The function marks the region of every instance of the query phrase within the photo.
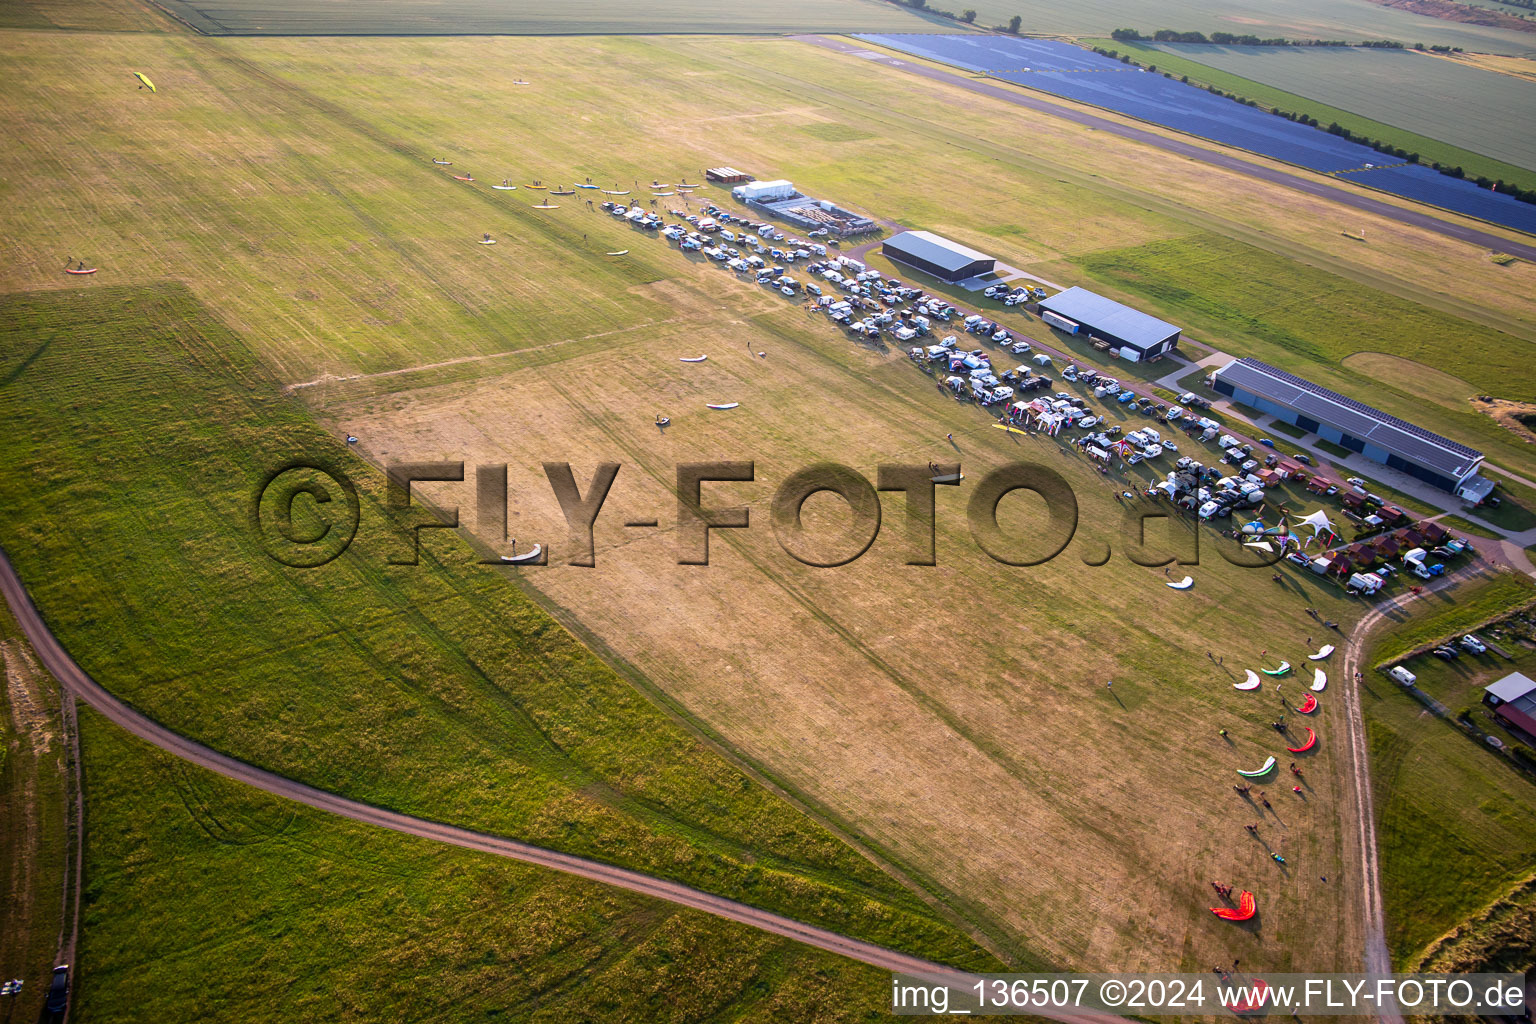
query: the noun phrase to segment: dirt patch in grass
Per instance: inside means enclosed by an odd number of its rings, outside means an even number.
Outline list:
[[[1473,400],[1473,405],[1485,413],[1501,425],[1528,443],[1536,444],[1536,403],[1517,402],[1485,396],[1479,396]]]

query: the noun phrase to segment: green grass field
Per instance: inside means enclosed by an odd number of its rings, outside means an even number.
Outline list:
[[[1536,148],[1528,144],[1536,129],[1510,131],[1510,119],[1526,117],[1536,104],[1536,83],[1409,51],[1352,48],[1238,47],[1122,42],[1110,39],[1083,40],[1130,56],[1139,63],[1256,101],[1264,107],[1312,115],[1325,126],[1334,121],[1356,134],[1421,154],[1421,162],[1463,167],[1469,177],[1484,176],[1529,188],[1536,187]]]
[[[888,982],[882,972],[736,924],[553,872],[369,828],[261,794],[148,748],[87,710],[80,717],[91,835],[83,935],[70,1019],[85,1022],[166,1021],[528,1021],[532,1022],[863,1021],[882,1015]]]
[[[0,494],[7,520],[0,537],[43,613],[79,663],[126,700],[171,727],[252,763],[325,789],[436,820],[467,825],[661,874],[787,912],[947,958],[969,959],[973,951],[914,895],[676,726],[492,571],[475,566],[465,545],[431,546],[418,567],[387,565],[408,553],[383,506],[377,478],[278,388],[235,337],[175,286],[8,297],[0,335],[0,372],[10,434]],[[291,570],[268,557],[249,523],[263,475],[296,458],[315,460],[356,477],[364,509],[358,540],[345,555],[320,570]],[[70,554],[87,538],[94,555],[83,562]]]
[[[1076,258],[1074,263],[1102,284],[1144,304],[1149,310],[1214,339],[1233,354],[1255,356],[1376,405],[1407,420],[1481,448],[1493,460],[1515,469],[1531,466],[1531,447],[1465,401],[1478,392],[1511,397],[1536,391],[1530,343],[1492,330],[1479,328],[1412,301],[1391,297],[1236,241],[1212,237],[1193,237],[1129,248],[1103,250]],[[1353,371],[1343,364],[1357,352],[1391,352],[1399,361],[1411,361],[1463,381],[1464,393],[1411,391],[1412,373],[1395,382]]]
[[[1509,887],[1529,875],[1536,852],[1536,785],[1457,730],[1453,725],[1425,713],[1424,706],[1382,675],[1372,672],[1362,689],[1380,834],[1382,883],[1390,947],[1397,965],[1417,963],[1421,950],[1465,919],[1502,896]],[[1377,664],[1420,642],[1458,631],[1532,593],[1528,581],[1514,584],[1504,577],[1451,601],[1438,597],[1416,603],[1409,619],[1367,653],[1366,664]],[[1469,669],[1467,657],[1448,668],[1434,658],[1420,658],[1412,666],[1432,695],[1457,701],[1449,705],[1453,714],[1481,695],[1470,682],[1441,685]],[[1491,679],[1521,666],[1494,660],[1477,670]]]
[[[1536,490],[1517,483],[1506,477],[1498,477],[1497,481],[1499,485],[1500,506],[1496,508],[1484,506],[1478,510],[1478,514],[1494,524],[1513,531],[1520,531],[1536,527]]]

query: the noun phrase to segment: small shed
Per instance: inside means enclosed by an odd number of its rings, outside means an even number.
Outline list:
[[[1519,672],[1515,672],[1485,687],[1484,703],[1493,708],[1494,717],[1510,727],[1517,729],[1536,739],[1536,681]]]

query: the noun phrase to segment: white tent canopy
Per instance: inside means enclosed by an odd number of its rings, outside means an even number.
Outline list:
[[[1327,516],[1325,510],[1319,510],[1299,520],[1297,526],[1306,526],[1311,528],[1314,538],[1320,532],[1325,530],[1331,534],[1337,534],[1337,531]]]

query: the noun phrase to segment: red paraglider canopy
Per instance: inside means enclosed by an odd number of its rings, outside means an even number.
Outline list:
[[[1316,744],[1316,733],[1311,727],[1307,728],[1308,735],[1307,739],[1301,746],[1294,748],[1287,748],[1288,751],[1295,753],[1302,753],[1311,749]]]
[[[1309,693],[1298,708],[1298,712],[1304,714],[1311,714],[1318,706],[1318,702],[1315,696]]]
[[[1256,911],[1256,902],[1253,893],[1245,890],[1240,895],[1239,906],[1235,908],[1210,908],[1214,915],[1224,920],[1235,921],[1245,921],[1251,919]]]

